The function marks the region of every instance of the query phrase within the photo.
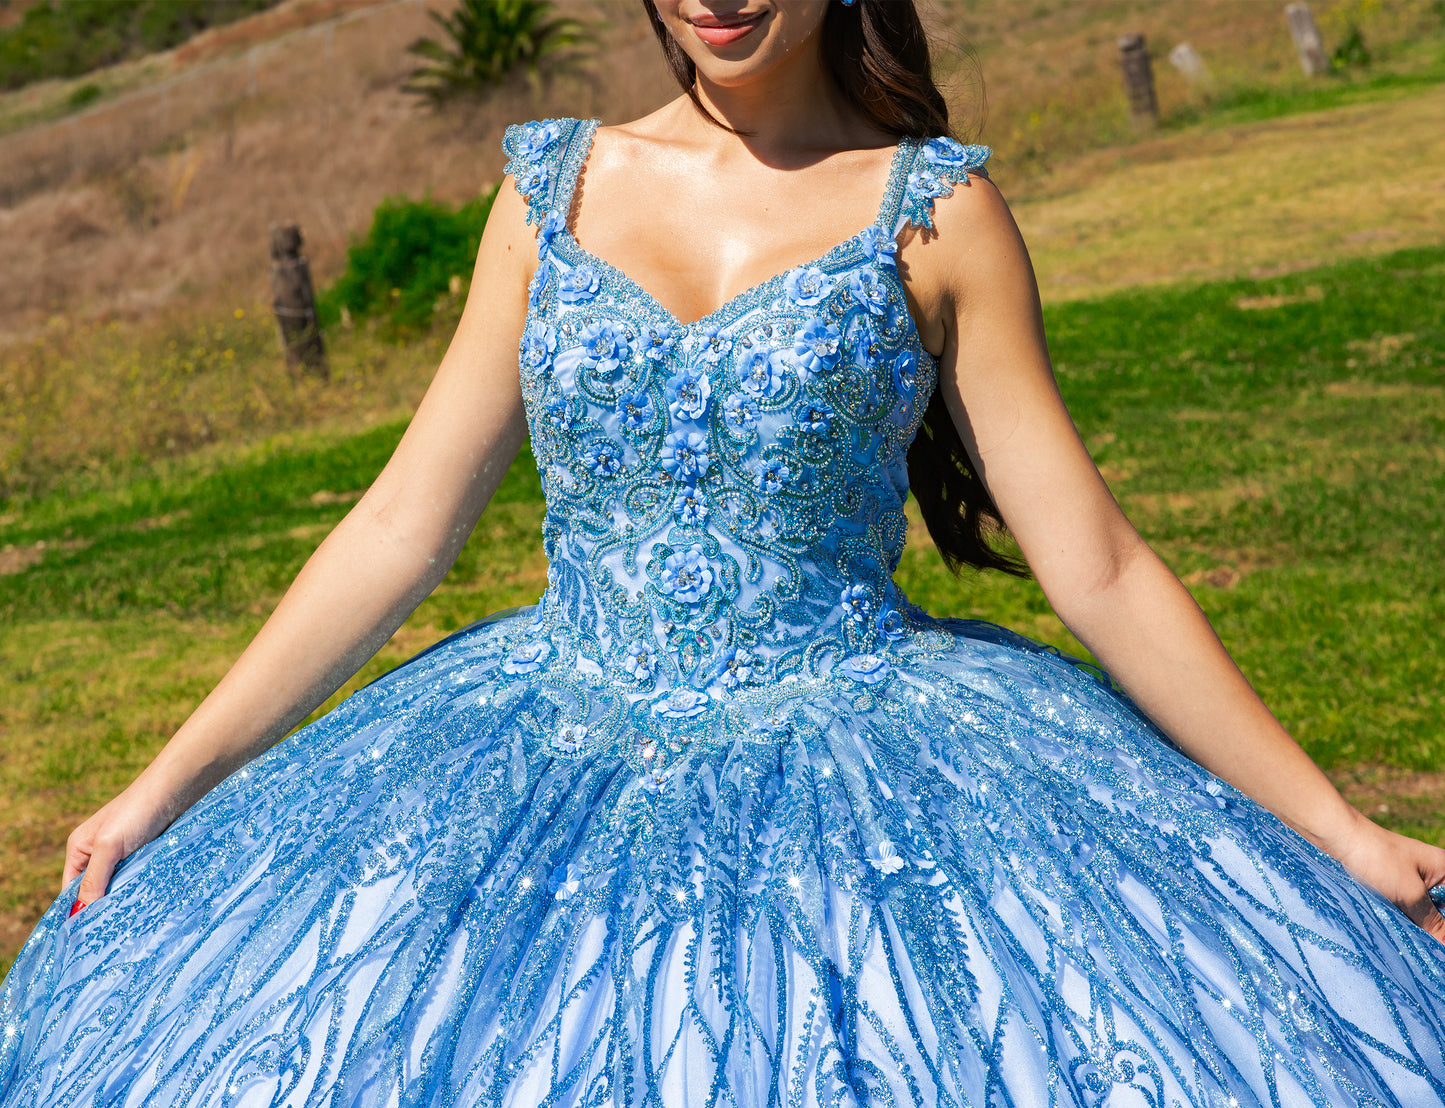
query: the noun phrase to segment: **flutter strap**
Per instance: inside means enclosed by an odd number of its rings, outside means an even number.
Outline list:
[[[509,158],[503,171],[513,177],[517,190],[527,203],[529,224],[541,224],[549,212],[555,210],[564,153],[569,147],[580,120],[564,118],[540,120],[506,127],[502,144]]]
[[[914,152],[892,221],[895,233],[907,222],[933,229],[932,215],[935,199],[951,196],[955,185],[961,181],[967,181],[971,173],[988,178],[984,164],[991,155],[990,147],[974,144],[963,145],[948,137],[936,137],[918,146]]]

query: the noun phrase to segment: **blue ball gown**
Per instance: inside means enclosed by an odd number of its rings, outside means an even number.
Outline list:
[[[775,276],[689,324],[575,240],[564,218],[597,123],[551,119],[507,130],[508,169],[539,226],[539,256],[518,362],[544,492],[548,585],[539,605],[481,621],[419,655],[232,775],[118,869],[108,896],[69,919],[70,890],[44,915],[0,991],[0,1105],[254,1105],[712,1108],[1418,1106],[1445,1104],[1445,948],[1271,814],[1182,755],[1110,684],[1052,651],[990,624],[928,617],[891,580],[905,539],[906,453],[936,379],[894,268],[895,234],[980,169],[988,150],[940,138],[898,146],[877,221],[810,263]]]

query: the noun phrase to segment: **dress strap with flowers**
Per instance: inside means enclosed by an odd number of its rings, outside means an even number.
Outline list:
[[[550,119],[507,129],[508,169],[537,227],[538,261],[518,356],[522,388],[546,501],[547,590],[535,607],[485,619],[424,652],[234,774],[119,869],[109,896],[67,920],[72,888],[44,916],[0,990],[0,1105],[449,1105],[494,1108],[930,1108],[1445,1104],[1445,953],[1392,906],[1254,803],[1183,756],[1107,682],[1052,651],[988,623],[928,617],[891,580],[905,539],[906,452],[937,381],[895,267],[896,234],[982,173],[988,150],[943,138],[899,143],[874,224],[687,323],[573,237],[567,214],[597,123]]]

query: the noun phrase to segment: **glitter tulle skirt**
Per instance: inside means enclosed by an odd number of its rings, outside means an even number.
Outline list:
[[[1089,671],[991,624],[939,620],[886,675],[801,681],[711,731],[679,725],[674,769],[660,782],[641,773],[625,735],[579,754],[544,742],[558,710],[541,685],[496,679],[524,611],[481,622],[422,654],[231,776],[117,871],[108,896],[69,919],[70,890],[47,911],[0,990],[0,1105],[219,1105],[714,1106],[1067,1106],[1434,1105],[1445,1103],[1445,949],[1269,813],[1181,756],[1129,703]]]

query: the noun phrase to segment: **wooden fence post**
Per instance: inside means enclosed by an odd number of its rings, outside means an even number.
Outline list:
[[[1139,32],[1122,36],[1118,40],[1120,59],[1132,118],[1135,126],[1146,129],[1154,127],[1158,121],[1158,107],[1152,68],[1145,44],[1145,36]]]
[[[289,366],[302,364],[324,377],[329,376],[324,347],[315,308],[313,287],[307,261],[301,253],[302,238],[299,226],[293,225],[272,226],[270,248],[273,303],[281,339]]]
[[[1329,62],[1325,54],[1323,40],[1307,3],[1302,0],[1294,0],[1285,7],[1286,18],[1305,74],[1310,77],[1321,76],[1329,71]]]

